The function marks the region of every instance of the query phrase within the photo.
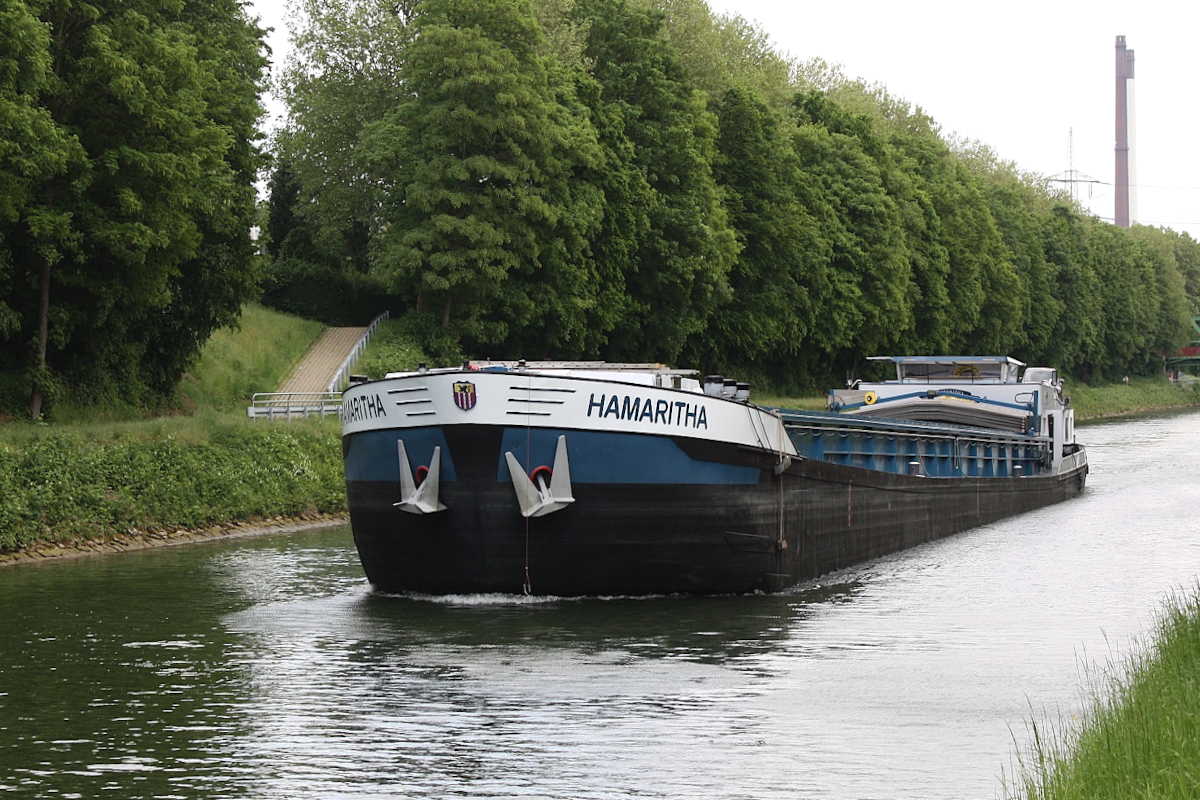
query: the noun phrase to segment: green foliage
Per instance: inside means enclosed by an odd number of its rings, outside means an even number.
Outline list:
[[[214,424],[203,441],[187,441],[166,430],[96,439],[65,431],[47,431],[24,442],[0,445],[0,550],[13,550],[36,542],[96,538],[137,530],[191,528],[257,517],[345,511],[339,424],[270,424],[229,420]]]
[[[623,250],[630,255],[622,278],[629,302],[602,353],[621,360],[669,360],[678,356],[689,336],[702,332],[711,313],[729,295],[727,276],[738,248],[711,167],[716,151],[716,123],[705,107],[703,94],[687,83],[675,50],[665,36],[662,16],[619,0],[579,0],[576,11],[592,22],[586,54],[594,65],[593,76],[601,86],[601,102],[618,115],[623,129],[613,132],[608,153],[618,165],[643,176],[645,186],[633,186],[642,200],[648,226],[639,238],[625,241]]]
[[[412,0],[298,0],[292,7],[293,55],[280,71],[279,85],[289,105],[289,124],[275,136],[276,170],[272,177],[272,200],[269,230],[271,256],[287,256],[331,267],[331,271],[369,272],[369,245],[379,226],[379,209],[390,187],[383,166],[366,134],[404,97],[398,71],[412,34],[410,24]],[[368,309],[368,320],[384,309]],[[281,213],[280,201],[286,197],[287,209]]]
[[[1066,311],[1064,301],[1057,292],[1056,279],[1057,272],[1043,243],[1044,229],[1049,220],[1049,209],[1043,207],[1045,199],[1035,188],[1008,169],[991,164],[987,173],[977,172],[971,159],[966,158],[963,165],[977,175],[983,198],[1013,263],[1019,281],[1018,298],[1021,305],[1019,317],[1023,322],[1014,339],[1012,351],[1015,356],[1054,364],[1065,370],[1071,367],[1048,356],[1058,321]]]
[[[333,326],[364,326],[384,310],[397,310],[403,307],[403,301],[388,290],[379,276],[351,270],[340,270],[335,267],[298,258],[285,256],[270,262],[263,284],[262,304],[282,312],[314,320]]]
[[[376,266],[396,292],[415,301],[418,310],[440,311],[442,331],[453,327],[465,342],[476,345],[505,339],[543,356],[555,348],[571,348],[588,333],[586,323],[596,288],[585,257],[585,245],[601,216],[599,192],[575,174],[596,166],[600,157],[593,130],[576,101],[565,71],[544,54],[546,41],[528,3],[523,0],[485,0],[469,4],[430,0],[418,6],[415,23],[421,31],[407,51],[399,73],[410,93],[370,132],[377,156],[392,165],[390,181],[396,188],[385,207],[388,225],[379,240]]]
[[[776,53],[767,34],[760,26],[737,15],[715,16],[704,0],[654,0],[649,4],[663,13],[665,19],[664,34],[674,49],[690,84],[704,92],[711,102],[719,102],[729,90],[740,86],[753,92],[773,108],[782,109],[790,103],[793,90],[791,83],[792,64],[787,58]]]
[[[272,241],[281,246],[288,231],[299,228],[304,235],[305,251],[286,251],[288,255],[317,261],[330,257],[347,270],[368,270],[367,244],[378,225],[378,209],[385,196],[386,180],[363,135],[403,98],[403,84],[398,72],[411,37],[412,0],[298,0],[293,7],[293,56],[281,70],[280,85],[289,107],[289,125],[276,136],[277,167],[292,174],[299,203],[291,227],[285,230],[271,229]]]
[[[863,354],[878,352],[912,327],[912,311],[908,301],[911,289],[911,271],[897,203],[887,190],[892,166],[886,145],[877,138],[867,118],[854,114],[816,93],[797,95],[796,104],[801,124],[794,141],[806,172],[814,176],[820,201],[822,228],[832,249],[825,282],[816,295],[816,307],[822,311],[815,327],[817,334],[815,344],[831,353],[846,349]]]
[[[773,51],[763,30],[739,17],[718,17],[700,0],[497,0],[384,4],[375,0],[302,1],[298,59],[286,77],[294,123],[282,137],[268,221],[273,268],[268,301],[304,313],[346,301],[369,317],[388,303],[432,362],[452,363],[463,351],[474,356],[669,361],[767,379],[780,391],[814,390],[864,368],[863,356],[884,353],[1003,353],[1094,381],[1149,374],[1190,335],[1190,314],[1200,311],[1200,246],[1186,235],[1148,228],[1118,230],[1085,213],[979,143],[946,137],[922,109],[817,61],[799,64]],[[358,288],[364,280],[385,280],[393,299]]]
[[[458,353],[447,354],[450,358],[442,357],[434,359],[427,356],[411,332],[413,320],[408,318],[401,320],[388,320],[377,328],[366,350],[355,366],[354,372],[375,379],[380,379],[390,372],[415,370],[422,362],[432,366],[445,366],[459,363]]]
[[[254,179],[261,160],[255,147],[259,82],[265,66],[260,32],[235,0],[212,0],[190,4],[29,0],[3,4],[4,34],[18,39],[16,68],[2,70],[7,89],[0,89],[0,125],[15,134],[16,148],[5,148],[0,183],[12,182],[0,226],[0,372],[30,375],[35,387],[55,378],[80,400],[118,398],[147,405],[168,394],[212,331],[232,322],[258,282],[249,231],[254,217]]]
[[[800,164],[786,136],[784,121],[747,88],[729,89],[719,107],[720,132],[714,174],[724,189],[724,203],[741,249],[729,275],[730,297],[715,310],[702,337],[695,337],[710,349],[698,356],[706,372],[727,371],[730,366],[748,366],[769,356],[781,360],[795,357],[808,336],[817,313],[810,293],[818,290],[831,253],[804,201],[805,186]]]

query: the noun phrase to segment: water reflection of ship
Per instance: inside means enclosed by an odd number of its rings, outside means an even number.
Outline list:
[[[355,631],[372,630],[370,637],[358,637],[356,648],[360,657],[387,659],[419,650],[457,648],[476,652],[490,648],[552,650],[580,653],[618,652],[645,658],[689,659],[698,662],[720,664],[776,651],[788,640],[795,627],[825,604],[850,601],[863,587],[855,578],[771,595],[730,595],[699,597],[663,596],[632,598],[555,598],[530,600],[509,595],[468,595],[437,598],[370,594],[354,605]]]

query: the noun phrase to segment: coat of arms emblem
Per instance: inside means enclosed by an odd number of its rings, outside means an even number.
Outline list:
[[[469,411],[476,405],[477,397],[475,384],[471,382],[454,382],[453,387],[454,401],[457,407],[465,411]]]

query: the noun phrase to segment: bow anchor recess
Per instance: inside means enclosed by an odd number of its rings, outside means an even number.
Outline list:
[[[418,488],[415,483],[403,440],[398,440],[398,451],[401,493],[401,501],[392,505],[403,511],[414,514],[425,514],[438,512],[448,508],[439,501],[440,458],[440,446],[435,446],[432,458],[425,478]]]
[[[565,435],[559,435],[554,462],[548,487],[542,474],[538,474],[537,483],[529,478],[511,451],[504,453],[522,514],[526,518],[544,516],[559,510],[574,502],[572,491]]]

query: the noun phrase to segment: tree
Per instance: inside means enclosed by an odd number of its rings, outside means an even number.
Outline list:
[[[593,75],[602,88],[600,100],[616,114],[623,128],[607,153],[640,172],[649,191],[644,194],[647,228],[631,246],[624,282],[629,299],[625,313],[610,336],[605,355],[618,360],[672,360],[680,354],[688,337],[703,330],[711,313],[728,295],[727,276],[738,246],[728,223],[711,167],[715,152],[716,125],[713,116],[706,110],[704,96],[687,84],[674,50],[664,37],[662,15],[618,0],[580,0],[576,12],[591,22],[585,55],[594,66]]]
[[[261,33],[233,0],[214,0],[202,5],[152,1],[86,3],[81,0],[44,0],[20,4],[48,35],[40,40],[42,75],[24,95],[36,122],[50,133],[42,157],[50,168],[26,171],[23,190],[2,224],[13,276],[9,305],[18,319],[5,327],[0,369],[30,376],[33,415],[39,417],[48,388],[68,383],[78,395],[107,394],[139,404],[170,390],[213,326],[229,323],[253,287],[249,230],[254,211],[253,180],[259,161],[252,139],[259,114],[258,83],[263,68]],[[187,297],[205,279],[225,294]]]
[[[405,88],[399,72],[411,37],[414,0],[298,0],[291,17],[294,49],[278,80],[288,109],[287,125],[276,134],[274,148],[279,166],[285,166],[294,195],[287,230],[277,228],[272,232],[276,246],[281,246],[289,231],[302,231],[297,237],[310,246],[307,253],[291,252],[291,257],[327,264],[336,271],[367,272],[370,268],[370,242],[380,226],[382,203],[391,189],[390,180],[373,153],[367,132],[401,101]]]
[[[154,396],[165,396],[172,390],[210,336],[218,329],[236,324],[244,303],[258,295],[261,271],[249,230],[257,223],[257,192],[254,182],[266,162],[258,146],[258,124],[263,110],[258,99],[266,63],[262,53],[263,30],[247,19],[239,0],[213,0],[185,5],[179,20],[193,30],[196,64],[208,76],[202,87],[202,128],[226,132],[219,161],[209,162],[210,173],[197,181],[207,200],[192,207],[192,219],[200,239],[193,256],[183,260],[167,279],[167,304],[150,306],[134,327],[134,335],[146,345],[141,364],[141,376]]]
[[[1021,303],[1020,318],[1024,321],[1013,344],[1013,355],[1030,363],[1055,363],[1045,361],[1057,322],[1065,310],[1064,303],[1056,294],[1056,269],[1047,257],[1043,244],[1042,228],[1049,223],[1052,205],[1049,196],[1031,181],[1021,179],[1013,166],[988,159],[986,163],[969,154],[963,161],[979,178],[985,199],[1012,261],[1020,282],[1019,298]]]
[[[375,158],[391,164],[392,191],[385,207],[386,228],[378,239],[377,264],[395,291],[415,296],[418,310],[435,310],[443,332],[453,324],[469,346],[516,342],[545,351],[574,342],[587,334],[587,315],[596,287],[583,256],[602,213],[599,194],[578,175],[599,163],[600,153],[585,108],[577,102],[562,70],[546,54],[546,43],[528,0],[429,0],[418,7],[415,36],[398,75],[406,87],[406,97],[370,132]]]
[[[815,297],[814,305],[820,312],[814,331],[819,345],[830,354],[842,351],[851,362],[856,355],[878,353],[912,327],[911,270],[897,206],[887,187],[888,172],[893,169],[888,146],[875,135],[869,118],[849,112],[819,92],[798,93],[795,107],[801,123],[794,140],[804,171],[816,180],[829,211],[823,214],[822,228],[833,249],[826,284]]]
[[[1087,221],[1071,209],[1057,204],[1050,210],[1041,231],[1043,251],[1056,279],[1053,294],[1062,304],[1062,311],[1055,323],[1043,361],[1086,380],[1092,376],[1101,350],[1102,311],[1098,278],[1086,253]]]
[[[689,84],[705,93],[711,104],[719,103],[727,91],[737,86],[752,90],[773,109],[787,108],[794,90],[790,81],[792,65],[788,59],[776,53],[768,37],[760,26],[737,15],[715,15],[704,0],[654,0],[650,5],[663,13],[663,33],[674,49]]]
[[[1152,317],[1140,322],[1146,326],[1149,341],[1143,363],[1136,366],[1143,372],[1150,372],[1161,366],[1160,357],[1178,352],[1192,338],[1191,317],[1185,277],[1178,262],[1180,236],[1171,232],[1145,226],[1135,226],[1128,234],[1137,242],[1142,255],[1153,273],[1152,284],[1149,288],[1155,310]]]
[[[0,343],[6,348],[1,366],[13,373],[15,367],[32,367],[21,382],[32,394],[31,409],[35,418],[40,415],[46,376],[46,361],[49,336],[49,297],[51,270],[58,257],[53,241],[66,236],[70,217],[52,207],[39,207],[45,184],[82,162],[84,155],[76,139],[56,121],[42,102],[54,85],[49,31],[28,5],[20,0],[1,0],[0,5],[0,51],[6,55],[0,62],[0,287]]]
[[[785,361],[799,352],[809,334],[815,316],[810,291],[831,255],[814,219],[801,200],[803,178],[784,123],[752,90],[739,87],[728,91],[718,109],[720,130],[714,173],[723,191],[724,205],[742,248],[730,271],[731,298],[716,309],[697,345],[709,372],[756,363],[769,355]]]

